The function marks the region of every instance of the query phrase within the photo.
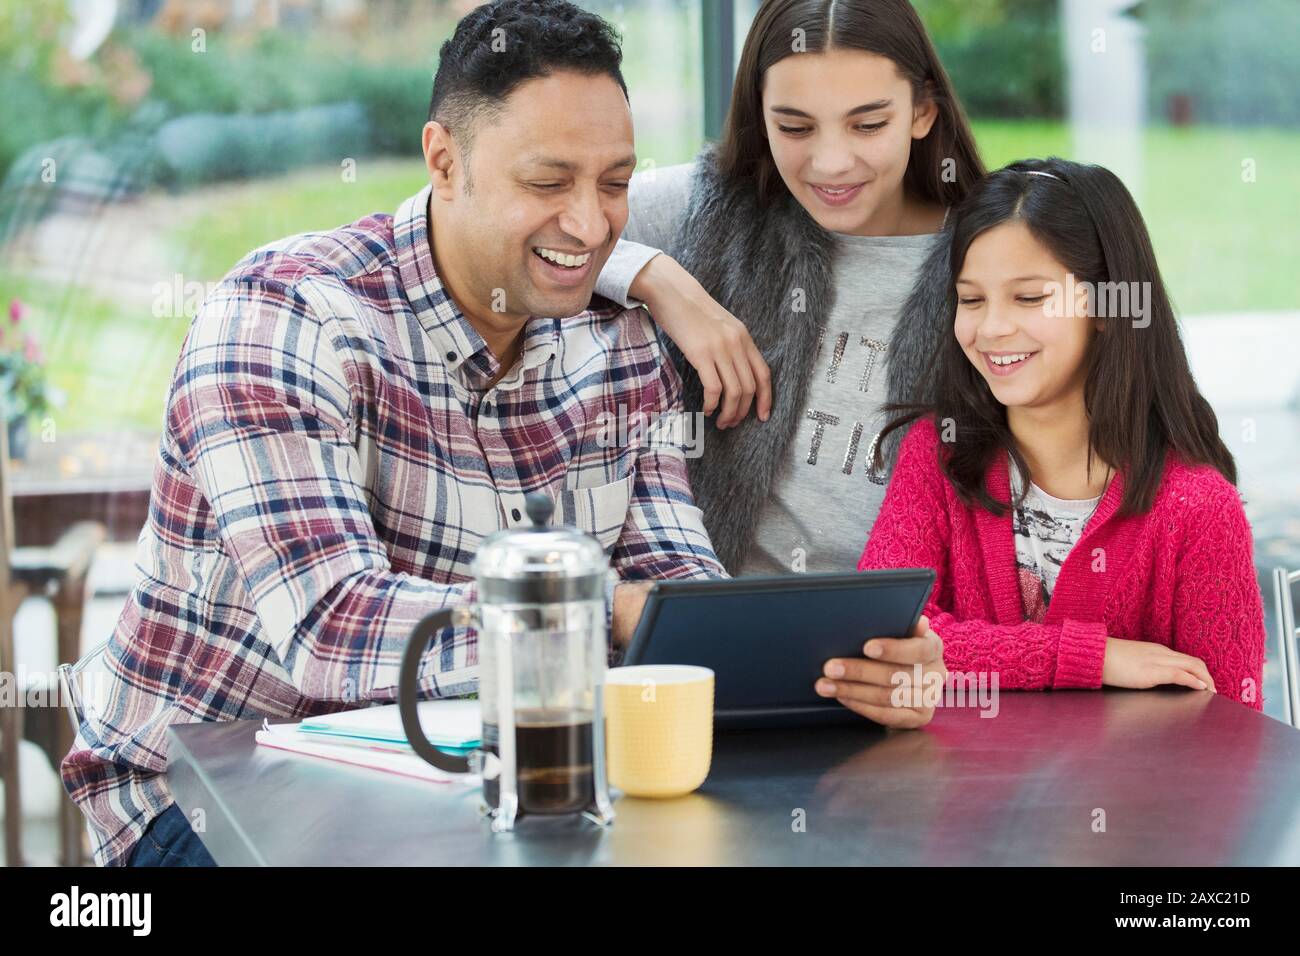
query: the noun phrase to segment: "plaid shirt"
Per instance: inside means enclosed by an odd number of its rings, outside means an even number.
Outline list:
[[[725,577],[692,499],[682,448],[657,435],[634,443],[611,441],[608,423],[621,412],[664,423],[681,408],[679,379],[646,313],[596,300],[592,309],[570,319],[532,318],[526,324],[521,358],[497,385],[486,387],[500,365],[446,293],[436,274],[427,239],[427,187],[390,215],[374,215],[329,232],[290,237],[252,252],[209,295],[189,331],[173,378],[153,479],[149,518],[139,537],[136,584],[98,663],[106,678],[61,768],[64,785],[89,819],[97,863],[123,864],[150,821],[173,802],[165,776],[167,727],[173,723],[312,715],[394,698],[401,654],[416,623],[434,608],[474,601],[469,565],[485,536],[506,526],[525,525],[524,494],[541,489],[557,500],[557,518],[597,535],[623,579]],[[429,695],[460,695],[476,688],[477,656],[473,631],[447,628],[431,645],[422,665],[421,687]]]

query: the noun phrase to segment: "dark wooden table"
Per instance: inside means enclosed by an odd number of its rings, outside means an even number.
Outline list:
[[[43,442],[39,430],[31,436],[27,459],[10,463],[9,481],[17,546],[41,546],[53,544],[68,527],[80,521],[95,521],[105,525],[108,541],[135,541],[147,518],[152,476],[160,436],[158,432],[126,429],[110,433],[59,435],[58,442]]]
[[[312,865],[915,865],[990,864],[1247,865],[1300,863],[1300,731],[1207,692],[1166,689],[1150,691],[1002,693],[993,718],[974,708],[943,708],[921,732],[884,731],[872,725],[719,733],[711,774],[697,794],[666,801],[619,798],[615,825],[605,832],[579,819],[525,818],[512,835],[493,835],[479,817],[477,787],[419,782],[257,747],[253,735],[261,721],[172,726],[170,783],[185,812],[203,809],[205,845],[221,864]]]

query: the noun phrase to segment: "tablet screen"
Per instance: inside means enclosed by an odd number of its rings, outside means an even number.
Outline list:
[[[819,697],[813,689],[826,660],[835,657],[861,657],[864,643],[872,637],[902,637],[911,632],[924,606],[935,576],[928,568],[824,574],[802,574],[709,581],[656,582],[625,657],[625,664],[691,664],[708,667],[715,672],[715,710],[719,718],[776,718],[815,711],[852,714],[835,701]]]

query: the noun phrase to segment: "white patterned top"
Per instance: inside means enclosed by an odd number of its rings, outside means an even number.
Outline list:
[[[1012,523],[1019,583],[1026,620],[1041,622],[1045,616],[1059,571],[1097,506],[1101,496],[1079,500],[1060,499],[1045,492],[1031,481],[1023,505],[1013,507]],[[1013,503],[1023,487],[1023,478],[1012,459],[1009,466]]]

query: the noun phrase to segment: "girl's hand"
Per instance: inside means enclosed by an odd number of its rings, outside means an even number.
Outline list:
[[[704,389],[704,414],[709,415],[718,410],[716,426],[721,429],[739,424],[745,418],[756,398],[758,419],[766,422],[771,412],[771,387],[770,370],[743,323],[712,299],[699,282],[671,257],[661,254],[651,259],[630,286],[629,293],[647,304],[655,321],[676,345],[698,374]]]
[[[1214,682],[1205,665],[1200,659],[1152,642],[1128,640],[1107,637],[1102,678],[1103,685],[1139,689],[1144,689],[1167,684],[1183,685],[1195,689],[1216,691]]]
[[[928,617],[921,615],[911,635],[905,638],[872,638],[863,645],[864,658],[838,658],[827,661],[824,666],[824,677],[815,681],[814,690],[822,697],[833,697],[848,709],[879,724],[900,729],[918,729],[932,720],[936,708],[925,704],[926,696],[936,688],[941,693],[949,675],[943,660],[943,641],[930,627]],[[919,664],[921,687],[914,686]]]

